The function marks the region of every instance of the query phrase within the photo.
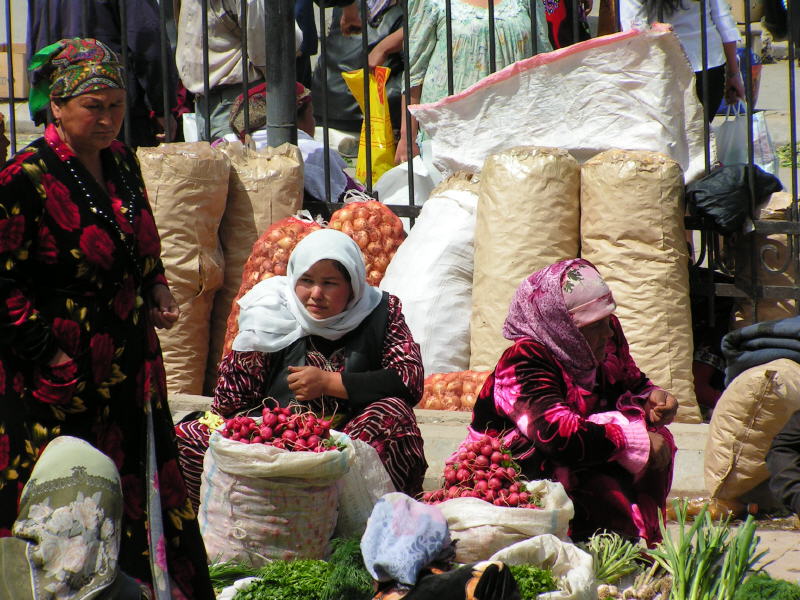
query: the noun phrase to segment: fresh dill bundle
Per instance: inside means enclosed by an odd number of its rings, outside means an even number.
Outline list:
[[[520,594],[521,600],[536,600],[539,594],[557,590],[557,583],[551,571],[546,569],[542,569],[531,565],[511,565],[509,568],[517,584]]]
[[[327,585],[324,590],[322,596],[322,600],[369,600],[374,596],[373,580],[364,565],[360,547],[360,539],[342,539],[333,540],[333,551],[329,560],[331,570]]]

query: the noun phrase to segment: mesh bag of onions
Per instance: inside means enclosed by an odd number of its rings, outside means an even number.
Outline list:
[[[339,230],[351,237],[359,246],[364,256],[368,285],[378,286],[393,256],[406,236],[401,220],[385,205],[375,200],[351,202],[332,214],[328,228]]]
[[[475,403],[477,396],[490,372],[486,371],[467,371],[433,374],[425,379],[423,396],[419,408],[436,410],[465,411],[471,411]]]
[[[287,217],[271,225],[259,238],[254,244],[252,252],[244,267],[241,286],[232,304],[227,323],[227,330],[222,353],[220,359],[226,355],[231,349],[233,341],[238,332],[238,323],[239,309],[238,300],[256,284],[261,281],[277,275],[285,275],[289,257],[298,242],[310,233],[322,227],[316,222],[293,217]]]

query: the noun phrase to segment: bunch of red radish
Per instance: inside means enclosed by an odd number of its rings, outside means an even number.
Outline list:
[[[277,407],[273,408],[265,407],[262,411],[262,418],[260,423],[248,416],[239,416],[226,420],[224,428],[220,430],[222,437],[248,444],[263,444],[290,451],[323,452],[342,448],[331,437],[330,431],[331,421],[319,418],[312,412],[294,412],[289,408]]]
[[[499,439],[485,436],[478,440],[462,444],[454,460],[448,462],[445,466],[443,488],[423,494],[423,502],[434,504],[451,499],[468,497],[482,499],[497,506],[527,508],[541,508],[536,497],[526,490],[525,480],[521,479],[518,467]]]

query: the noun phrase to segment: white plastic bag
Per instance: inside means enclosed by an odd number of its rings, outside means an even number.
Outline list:
[[[353,439],[348,443],[352,445],[353,453],[349,470],[339,481],[339,509],[336,530],[337,537],[350,538],[359,538],[363,535],[368,520],[377,501],[385,494],[395,492],[395,488],[376,450],[370,445],[360,440]]]
[[[438,186],[424,206],[415,225],[392,259],[381,282],[380,288],[397,296],[402,301],[404,316],[416,342],[420,345],[425,373],[440,373],[467,370],[470,362],[470,317],[472,309],[473,245],[478,194],[478,182],[467,174],[456,174]]]
[[[309,452],[291,452],[260,444],[245,444],[225,438],[216,430],[211,436],[202,474],[198,520],[208,556],[212,562],[237,561],[259,566],[271,559],[324,558],[329,554],[329,542],[336,526],[338,501],[337,483],[346,473],[354,452],[349,437],[338,432],[331,432],[338,440],[346,444],[345,451]]]
[[[497,552],[514,544],[538,535],[551,534],[560,538],[566,538],[570,520],[574,517],[574,506],[560,483],[544,480],[528,482],[528,491],[542,496],[542,509],[499,507],[478,498],[457,498],[437,504],[448,521],[451,537],[456,541],[456,561],[463,563],[477,562],[488,559]]]
[[[556,536],[545,534],[517,543],[494,554],[489,560],[494,561],[501,561],[508,565],[517,565],[524,564],[551,570],[555,578],[559,580],[559,590],[538,595],[538,600],[592,600],[596,598],[593,560],[591,555],[572,544],[559,540]]]
[[[724,120],[715,129],[716,145],[718,158],[723,165],[744,164],[748,163],[748,122],[745,105],[741,102],[736,108],[729,106]],[[767,127],[767,122],[763,111],[753,112],[753,120],[752,124],[754,152],[753,163],[768,172],[777,175],[779,168],[779,161]]]
[[[517,62],[483,79],[464,91],[434,103],[408,107],[431,138],[435,165],[446,174],[460,170],[479,172],[487,156],[514,146],[530,145],[568,149],[580,163],[598,152],[612,148],[652,150],[665,153],[680,163],[688,182],[704,173],[703,113],[695,91],[695,78],[679,40],[672,32],[634,31],[596,38]]]
[[[426,202],[432,191],[442,180],[442,175],[434,166],[431,159],[430,142],[426,140],[422,145],[422,154],[413,158],[414,204],[420,206]],[[374,190],[377,194],[378,199],[385,204],[394,205],[408,205],[409,192],[408,187],[408,173],[409,167],[408,162],[404,162],[387,171],[374,185]]]

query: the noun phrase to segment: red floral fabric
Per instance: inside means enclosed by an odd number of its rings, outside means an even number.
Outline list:
[[[9,530],[16,517],[18,495],[42,449],[57,435],[71,435],[85,439],[113,459],[120,472],[126,497],[120,564],[126,573],[143,581],[153,581],[148,552],[149,522],[144,510],[147,488],[144,451],[147,447],[147,406],[152,410],[156,461],[159,468],[166,565],[172,581],[183,582],[174,597],[213,599],[199,528],[178,469],[171,415],[166,400],[163,366],[155,332],[147,317],[147,295],[153,284],[166,282],[160,258],[159,239],[136,160],[126,147],[118,143],[100,153],[108,194],[85,169],[51,126],[45,136],[18,154],[0,173],[0,399],[0,532]],[[73,359],[53,368],[47,364],[59,349]]]

